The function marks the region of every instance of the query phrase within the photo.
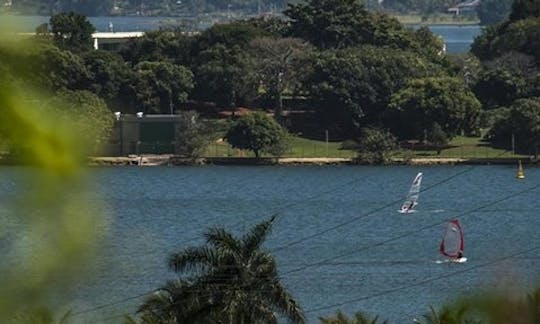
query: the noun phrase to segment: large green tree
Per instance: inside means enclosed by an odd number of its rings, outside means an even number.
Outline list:
[[[189,69],[185,67],[166,62],[141,62],[134,67],[137,77],[137,94],[142,110],[146,113],[151,113],[172,114],[178,109],[180,109],[180,105],[186,101],[189,93],[193,87],[193,75]]]
[[[499,23],[507,19],[510,13],[513,0],[482,0],[476,8],[476,12],[480,21],[480,25],[489,25]]]
[[[287,133],[276,121],[264,113],[260,112],[254,112],[241,117],[234,124],[226,133],[225,138],[234,148],[245,149],[253,151],[257,159],[263,151],[271,151],[271,150],[283,141],[287,139]]]
[[[518,151],[529,154],[532,153],[537,156],[540,143],[540,97],[521,99],[515,101],[509,108],[511,108],[505,112],[505,116],[496,121],[488,134],[488,138],[493,144],[507,148],[511,148],[512,138],[514,136],[515,147]]]
[[[540,17],[540,3],[536,0],[513,0],[510,16],[509,17],[510,21],[515,21],[523,19],[530,17]]]
[[[88,86],[91,75],[85,66],[83,60],[77,55],[69,51],[62,50],[55,46],[46,42],[38,41],[26,44],[24,52],[20,52],[16,55],[12,52],[4,51],[0,50],[0,59],[4,62],[6,67],[11,73],[15,77],[24,84],[29,87],[37,87],[43,90],[54,91],[63,89],[78,90],[84,89]]]
[[[199,63],[194,65],[193,69],[194,75],[195,87],[193,91],[192,98],[196,100],[211,102],[222,108],[234,108],[239,105],[246,105],[255,98],[257,88],[247,52],[238,47],[228,48],[222,44],[218,44],[207,49],[199,53],[197,57]]]
[[[86,16],[72,12],[62,12],[51,17],[50,20],[51,30],[53,34],[55,44],[62,48],[79,51],[92,49],[93,45],[92,34],[95,30],[94,26],[89,21]]]
[[[530,17],[525,19],[516,21],[511,23],[508,22],[497,25],[489,26],[483,30],[482,34],[475,39],[471,47],[471,51],[482,60],[490,60],[509,52],[519,52],[533,56],[538,64],[540,64],[540,17]]]
[[[365,44],[369,44],[399,48],[409,48],[413,42],[411,32],[407,30],[394,18],[379,12],[369,12],[360,0],[309,0],[290,5],[283,13],[291,19],[291,36],[307,40],[318,47],[326,49],[331,48],[340,48]]]
[[[522,93],[525,86],[525,80],[516,75],[510,71],[500,68],[490,70],[486,70],[481,73],[478,80],[474,86],[473,89],[479,100],[483,103],[486,108],[493,108],[507,105],[519,97]]]
[[[393,95],[390,102],[390,108],[395,110],[394,120],[396,121],[394,128],[399,137],[423,140],[429,130],[433,129],[436,122],[450,139],[462,132],[471,133],[476,130],[482,105],[461,79],[449,77],[434,77],[412,80],[404,87]]]
[[[293,323],[305,323],[305,318],[302,309],[281,283],[274,258],[270,253],[263,249],[262,245],[269,234],[274,218],[256,225],[243,237],[236,237],[222,228],[213,228],[205,233],[206,245],[199,247],[192,247],[171,255],[168,261],[169,267],[181,275],[180,279],[169,281],[164,287],[147,299],[138,311],[144,323],[227,323],[231,324],[242,323],[278,323],[278,318],[283,318]]]
[[[61,91],[44,104],[43,113],[52,112],[58,117],[58,123],[69,123],[82,134],[85,134],[84,138],[88,141],[89,146],[92,151],[88,154],[95,154],[100,145],[105,144],[109,138],[112,130],[114,120],[113,115],[103,100],[94,94],[88,91]]]
[[[228,24],[218,24],[206,30],[196,37],[193,43],[192,49],[193,63],[192,67],[194,74],[195,88],[191,97],[196,100],[214,102],[217,106],[227,108],[247,104],[254,99],[257,87],[254,78],[247,51],[249,45],[252,40],[258,37],[270,35],[270,33],[256,26],[243,22],[235,22]]]
[[[191,62],[191,49],[193,38],[184,34],[178,30],[166,30],[147,31],[142,38],[134,38],[127,43],[121,48],[120,53],[124,59],[134,65],[144,61],[167,61],[180,65],[189,66]]]
[[[84,61],[84,63],[90,74],[89,84],[87,89],[98,95],[105,100],[110,109],[114,111],[129,112],[135,112],[136,100],[137,93],[135,86],[135,79],[136,73],[123,61],[121,57],[108,51],[97,50],[81,53],[81,57]]]
[[[439,66],[428,61],[409,51],[369,46],[322,52],[314,58],[313,72],[307,83],[313,103],[319,114],[321,122],[335,134],[339,133],[351,137],[357,135],[360,127],[375,123],[380,124],[384,122],[387,108],[391,95],[405,85],[409,79],[430,76],[444,75],[443,69]]]
[[[286,92],[291,94],[297,92],[302,88],[302,84],[309,71],[308,57],[312,48],[300,39],[288,38],[281,38],[261,37],[253,40],[250,44],[250,52],[255,72],[255,77],[259,84],[263,89],[266,95],[273,103],[274,113],[276,120],[281,121],[283,106],[282,96]]]

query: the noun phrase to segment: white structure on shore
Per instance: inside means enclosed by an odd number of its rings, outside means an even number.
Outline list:
[[[461,14],[462,13],[469,12],[473,12],[475,11],[477,6],[480,4],[481,0],[468,0],[462,2],[458,4],[454,7],[448,8],[447,11],[456,15],[457,16]]]
[[[145,32],[139,31],[135,32],[97,32],[92,34],[93,42],[94,49],[99,49],[101,45],[110,44],[109,46],[115,46],[118,44],[127,42],[131,39],[135,38],[139,38],[143,36]]]

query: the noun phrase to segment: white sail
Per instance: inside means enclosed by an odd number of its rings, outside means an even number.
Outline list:
[[[406,199],[402,205],[400,211],[402,213],[409,213],[414,212],[414,208],[417,206],[422,178],[423,174],[419,172],[414,179],[412,183]]]

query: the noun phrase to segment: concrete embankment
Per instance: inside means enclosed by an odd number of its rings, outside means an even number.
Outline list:
[[[344,165],[361,164],[351,158],[265,158],[229,157],[210,157],[195,159],[188,159],[171,155],[144,155],[140,156],[114,157],[93,157],[89,158],[89,165],[96,166],[169,166],[192,165],[204,165],[208,164],[215,165]],[[389,164],[396,165],[478,165],[503,164],[517,164],[518,158],[416,158],[408,159],[396,158]],[[538,161],[532,161],[527,159],[521,161],[525,164],[538,164]]]
[[[168,155],[144,155],[142,156],[114,157],[93,157],[89,158],[89,165],[94,166],[154,166],[167,165],[171,166],[190,165],[203,165],[207,164],[220,165],[279,165],[283,164],[290,165],[319,165],[352,164],[353,160],[350,158],[264,158],[228,157],[210,157],[195,159],[188,159],[180,157]]]

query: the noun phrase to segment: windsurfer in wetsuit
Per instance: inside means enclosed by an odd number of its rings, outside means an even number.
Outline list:
[[[414,202],[411,202],[410,205],[409,205],[403,209],[407,212],[413,209],[414,205]]]

